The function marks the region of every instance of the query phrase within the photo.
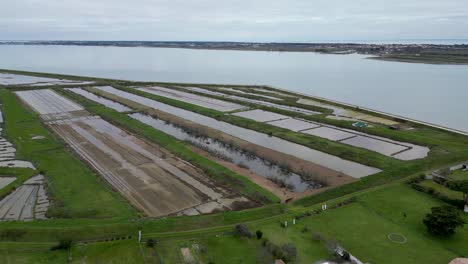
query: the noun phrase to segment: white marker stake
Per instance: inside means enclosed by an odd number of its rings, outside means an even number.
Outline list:
[[[141,233],[142,235],[141,230],[139,230],[138,235],[138,241],[140,244],[141,240]]]
[[[287,223],[288,224],[286,220],[285,222],[285,227],[287,227]]]
[[[294,217],[293,221],[293,225],[297,224],[296,223],[296,219]]]

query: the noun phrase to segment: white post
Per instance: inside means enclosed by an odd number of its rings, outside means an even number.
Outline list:
[[[325,210],[327,210],[327,204],[324,205]]]
[[[138,241],[140,244],[141,240],[141,234],[142,236],[141,230],[139,230],[138,235]]]
[[[287,223],[288,224],[286,220],[285,222],[285,227],[287,227]]]
[[[294,219],[293,217],[293,225],[295,225],[296,221],[295,217]]]

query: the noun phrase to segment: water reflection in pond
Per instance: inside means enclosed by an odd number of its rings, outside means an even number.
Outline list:
[[[242,167],[247,168],[255,174],[268,178],[282,187],[286,187],[295,192],[302,192],[308,189],[316,188],[320,188],[321,184],[308,180],[303,179],[297,174],[288,171],[288,169],[276,165],[249,152],[244,151],[236,147],[231,144],[222,142],[205,136],[201,136],[175,125],[159,119],[154,118],[150,116],[139,113],[129,114],[129,116],[154,128],[167,134],[171,135],[180,140],[183,140],[189,143],[207,151],[216,156],[223,159],[228,160]]]

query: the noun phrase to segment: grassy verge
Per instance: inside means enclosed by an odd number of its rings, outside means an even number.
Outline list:
[[[425,54],[423,53],[418,55],[414,54],[394,54],[382,55],[375,57],[370,57],[370,59],[380,60],[387,61],[393,61],[413,63],[439,64],[447,64],[464,65],[468,64],[468,56],[464,55],[439,54]]]
[[[104,119],[125,129],[133,133],[138,134],[168,150],[176,155],[189,162],[201,169],[209,176],[222,185],[226,185],[238,192],[262,203],[279,202],[279,198],[270,192],[262,188],[245,177],[238,174],[194,152],[183,142],[152,127],[132,118],[128,117],[127,115],[95,103],[77,94],[68,91],[60,90],[58,91],[79,103],[91,112],[100,116]]]
[[[468,180],[468,171],[465,171],[460,169],[458,170],[453,171],[451,175],[450,176],[451,179],[456,180]]]
[[[297,220],[295,226],[291,223],[293,218],[291,214],[281,215],[269,221],[248,222],[251,233],[261,229],[264,238],[280,246],[290,242],[297,247],[297,263],[314,263],[318,260],[332,258],[322,242],[315,240],[313,234],[319,234],[326,240],[335,241],[361,260],[366,263],[437,263],[444,264],[457,257],[467,256],[468,252],[464,245],[468,242],[468,225],[458,230],[453,237],[443,238],[430,235],[423,224],[422,220],[431,207],[442,205],[440,201],[412,189],[402,182],[357,195],[357,201],[337,209],[331,209],[319,214],[306,217]],[[168,262],[176,262],[182,259],[180,248],[189,247],[194,257],[201,260],[228,263],[268,263],[268,255],[262,245],[262,240],[241,238],[234,236],[230,233],[232,229],[220,229],[213,232],[201,231],[187,234],[183,236],[167,236],[163,234],[148,234],[147,238],[152,237],[158,241],[154,250],[158,253],[158,258]],[[395,243],[388,239],[388,234],[401,234],[408,240],[403,244]],[[289,224],[286,229],[279,224],[287,220]],[[194,249],[194,245],[204,250],[198,251]],[[235,252],[227,250],[230,248],[236,250]]]
[[[398,263],[448,263],[451,259],[468,255],[466,244],[468,240],[468,225],[458,230],[456,235],[448,238],[434,237],[427,232],[421,220],[431,207],[444,203],[412,189],[402,182],[359,194],[356,201],[341,208],[328,210],[320,214],[305,217],[297,220],[296,225],[290,224],[294,214],[286,213],[279,205],[275,205],[238,212],[227,212],[223,214],[150,220],[142,220],[132,224],[133,235],[138,230],[143,230],[144,239],[153,238],[158,242],[153,250],[142,244],[140,249],[135,239],[95,243],[87,245],[75,245],[72,249],[73,260],[80,261],[85,259],[119,263],[119,259],[129,261],[130,257],[139,260],[143,258],[149,263],[176,263],[183,260],[180,249],[188,246],[195,258],[208,263],[269,263],[271,257],[262,245],[262,240],[241,238],[232,235],[233,223],[246,222],[252,232],[262,229],[263,237],[280,246],[290,242],[297,247],[297,263],[313,263],[321,259],[326,259],[331,257],[322,243],[315,240],[313,234],[318,233],[327,240],[333,240],[364,262],[389,264]],[[10,242],[0,244],[0,251],[8,253],[2,254],[2,260],[8,259],[14,262],[18,262],[37,259],[37,263],[47,259],[49,264],[68,255],[47,250],[53,243],[28,243]],[[394,233],[406,236],[407,242],[403,244],[393,242],[388,239],[388,235]],[[106,225],[96,225],[88,230],[106,230]],[[286,228],[281,227],[280,222],[288,221],[290,225]],[[222,222],[230,225],[217,227]],[[279,213],[271,218],[271,212]],[[196,229],[206,225],[207,229]],[[189,230],[184,233],[177,230]],[[119,230],[114,225],[112,229]],[[194,244],[199,250],[194,249]]]
[[[28,179],[37,174],[38,172],[35,170],[27,168],[0,168],[0,177],[5,176],[11,176],[16,177],[15,181],[14,181],[0,190],[0,199],[4,198],[6,196],[13,191]]]
[[[317,216],[308,217],[298,220],[297,224],[286,229],[281,227],[279,223],[272,222],[265,224],[251,226],[251,230],[261,229],[265,236],[279,244],[290,242],[295,243],[299,250],[304,243],[302,237],[309,239],[308,244],[312,244],[312,232],[319,233],[327,239],[336,241],[364,262],[371,263],[448,263],[452,258],[468,255],[468,249],[464,246],[468,241],[468,225],[458,230],[453,237],[445,238],[437,237],[429,234],[422,222],[426,213],[430,212],[430,208],[444,203],[425,194],[419,193],[403,183],[399,183],[359,195],[356,202],[338,209],[330,210]],[[390,241],[387,236],[392,233],[403,234],[407,239],[407,244],[400,244]],[[314,249],[304,249],[303,255]],[[313,256],[316,260],[321,257],[318,253]],[[307,228],[306,237],[303,233],[304,228]],[[292,221],[290,217],[282,220]],[[309,263],[313,263],[312,259],[307,259]]]
[[[130,217],[134,216],[134,212],[120,196],[116,193],[86,166],[66,150],[64,144],[60,141],[43,126],[38,115],[26,110],[12,92],[1,88],[0,97],[3,107],[3,113],[5,117],[5,137],[16,146],[18,159],[28,160],[33,162],[37,169],[47,177],[47,190],[52,203],[48,213],[52,217],[85,218]],[[43,139],[31,139],[36,136],[41,136]]]
[[[424,187],[432,189],[436,192],[440,193],[446,196],[451,199],[458,200],[463,200],[463,193],[461,192],[454,191],[440,184],[438,184],[434,182],[431,180],[425,180],[418,184]]]

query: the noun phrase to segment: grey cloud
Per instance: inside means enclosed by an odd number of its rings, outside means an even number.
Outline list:
[[[3,2],[0,11],[0,39],[77,39],[104,40],[108,39],[131,40],[212,40],[253,41],[297,41],[377,39],[428,38],[468,38],[468,3],[463,0],[329,0],[295,0],[291,1],[279,0],[275,1],[267,0],[236,1],[232,0],[200,0],[196,1],[166,0],[51,0],[44,1],[32,0],[16,0]]]

